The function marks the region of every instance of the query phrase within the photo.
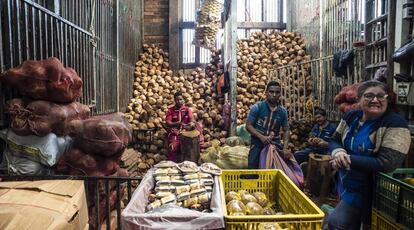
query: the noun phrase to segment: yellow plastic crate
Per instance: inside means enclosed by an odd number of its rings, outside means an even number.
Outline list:
[[[404,227],[403,226],[396,223],[390,219],[382,215],[379,211],[374,208],[372,210],[372,217],[371,226],[371,230],[402,230],[409,229]]]
[[[270,223],[277,223],[281,229],[321,229],[324,213],[296,186],[281,170],[224,170],[220,178],[222,203],[224,218],[227,230],[240,229],[246,229],[250,230],[259,229],[265,229],[263,225]],[[230,191],[237,191],[243,189],[250,193],[257,192],[261,192],[265,193],[270,201],[283,209],[285,215],[260,215],[238,216],[230,216],[227,211],[225,198],[225,194]]]

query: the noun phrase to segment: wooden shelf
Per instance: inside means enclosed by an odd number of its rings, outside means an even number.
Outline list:
[[[374,46],[382,46],[387,45],[387,37],[383,37],[385,38],[381,38],[381,39],[370,42],[367,46],[369,47]]]
[[[386,13],[382,15],[367,22],[366,24],[367,26],[373,24],[377,22],[386,21],[387,19],[388,14]]]
[[[387,66],[387,62],[385,61],[382,62],[371,64],[365,67],[367,69],[371,69],[379,67],[385,67]]]

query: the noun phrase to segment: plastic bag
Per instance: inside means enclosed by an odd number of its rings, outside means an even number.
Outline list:
[[[246,205],[246,213],[249,215],[263,215],[264,211],[262,207],[258,203],[254,202],[248,202]]]
[[[272,208],[268,207],[264,207],[263,212],[264,215],[275,215],[276,213]]]
[[[241,198],[240,196],[237,192],[233,191],[229,191],[225,196],[226,203],[230,202],[232,200],[241,200]]]
[[[244,141],[239,137],[235,136],[231,137],[226,138],[225,143],[227,145],[232,147],[242,145],[244,145]]]
[[[237,200],[231,200],[227,205],[227,209],[229,213],[229,215],[246,215],[246,207],[241,201]]]
[[[386,82],[387,77],[388,73],[388,69],[386,67],[382,67],[380,68],[375,72],[374,79],[375,80],[382,82]]]
[[[208,162],[215,163],[219,157],[219,153],[217,149],[218,148],[212,147],[208,147],[204,152],[200,153],[200,156],[203,162]]]
[[[393,61],[397,62],[399,63],[412,61],[412,57],[414,54],[414,40],[410,42],[397,49],[392,56]]]
[[[224,223],[220,195],[220,187],[218,181],[218,177],[214,177],[215,185],[211,194],[210,210],[213,212],[205,213],[176,206],[165,207],[167,210],[161,213],[145,213],[145,208],[148,204],[148,198],[155,184],[155,181],[153,177],[154,170],[150,169],[142,180],[138,187],[133,194],[131,199],[127,206],[122,212],[123,228],[128,229],[173,229],[182,230],[184,225],[186,229],[224,229]]]
[[[267,206],[269,202],[267,197],[266,196],[263,192],[254,192],[253,195],[256,199],[258,204],[263,207],[266,207]]]
[[[43,137],[33,135],[25,136],[20,136],[16,134],[10,129],[5,129],[0,132],[0,138],[6,141],[8,145],[10,150],[14,152],[14,155],[24,156],[25,157],[43,164],[47,166],[54,166],[59,160],[63,153],[67,151],[71,148],[72,144],[72,140],[69,136],[65,136],[59,137],[52,133],[50,133]]]
[[[249,203],[250,202],[254,202],[258,203],[257,202],[256,198],[252,195],[247,193],[243,193],[242,195],[241,193],[241,201],[245,204]]]
[[[3,158],[0,165],[0,170],[9,175],[51,175],[54,173],[50,168],[30,159],[23,156],[14,155],[13,151],[8,148],[6,148],[3,153]]]
[[[236,131],[236,135],[242,139],[245,145],[250,145],[251,143],[251,135],[246,129],[246,125],[244,124],[242,125],[237,126]]]

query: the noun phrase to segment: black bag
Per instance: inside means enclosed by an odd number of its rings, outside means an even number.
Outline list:
[[[333,59],[333,68],[336,76],[345,76],[347,69],[348,65],[353,61],[354,55],[354,51],[352,50],[341,50],[334,54]]]
[[[392,56],[393,61],[396,62],[400,63],[403,62],[408,62],[412,60],[414,55],[414,41],[410,41],[412,42],[409,42],[398,49],[396,50]]]
[[[396,74],[394,77],[397,82],[413,82],[414,80],[410,75],[402,73],[398,73],[400,74]]]

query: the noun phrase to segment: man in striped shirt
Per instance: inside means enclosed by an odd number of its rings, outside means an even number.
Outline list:
[[[291,152],[287,149],[289,140],[289,130],[287,110],[280,104],[280,100],[281,88],[279,83],[275,81],[270,81],[266,87],[266,100],[258,102],[252,106],[247,118],[246,125],[246,129],[252,135],[251,140],[251,148],[248,159],[248,165],[249,169],[258,169],[261,150],[268,144],[274,144],[283,150],[286,158],[291,156]],[[282,130],[283,138],[283,148],[281,141],[279,132]]]

